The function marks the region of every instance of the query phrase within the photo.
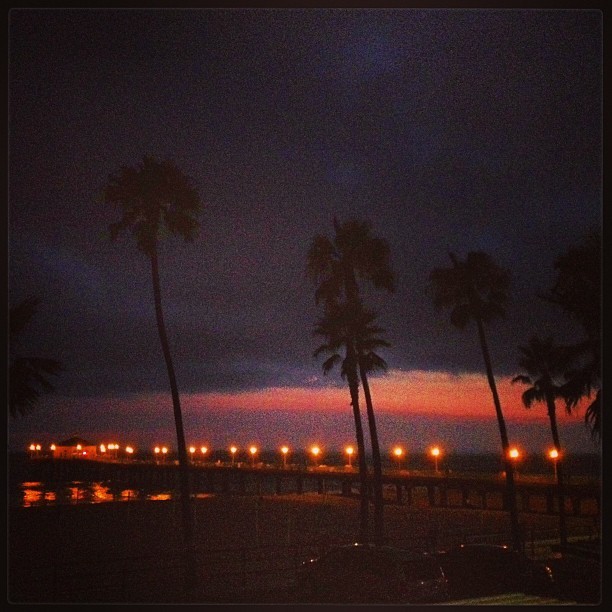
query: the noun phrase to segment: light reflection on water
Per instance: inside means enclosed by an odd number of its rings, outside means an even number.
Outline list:
[[[151,490],[147,491],[133,488],[113,488],[111,483],[99,482],[85,482],[77,481],[61,483],[30,482],[22,482],[17,489],[11,492],[11,505],[25,507],[65,504],[94,503],[140,500],[162,501],[172,499],[172,492],[168,490]]]

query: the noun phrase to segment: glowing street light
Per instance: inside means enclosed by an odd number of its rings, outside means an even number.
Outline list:
[[[133,447],[128,445],[127,447],[126,445],[125,451],[128,456],[130,456],[134,453],[134,449]]]
[[[318,457],[321,452],[321,450],[319,446],[315,445],[311,447],[311,452],[314,458],[315,466],[318,467]]]
[[[100,444],[99,449],[101,454],[105,454],[107,450],[106,446],[104,444]]]
[[[283,456],[283,467],[286,468],[287,466],[287,462],[286,464],[287,459],[287,455],[289,451],[289,448],[286,446],[284,446],[280,449]]]
[[[205,457],[206,453],[208,452],[208,448],[205,446],[201,446],[200,451],[203,457]]]
[[[193,458],[196,451],[196,448],[194,446],[190,446],[189,449],[189,450],[191,457],[191,458],[193,462]]]
[[[354,448],[351,446],[347,446],[345,449],[345,451],[348,457],[348,467],[351,468],[352,466],[351,462],[352,460],[352,456],[354,452]]]
[[[553,461],[554,471],[554,475],[556,481],[557,478],[557,462],[560,458],[560,454],[557,449],[551,449],[548,454],[549,458]]]
[[[235,455],[237,451],[238,450],[236,446],[231,446],[230,451],[230,452],[232,456],[232,466],[236,465],[235,464]]]
[[[515,447],[513,447],[509,449],[508,454],[509,459],[513,462],[514,466],[515,475],[518,477],[518,473],[517,464],[520,458],[520,451]]]
[[[401,463],[402,457],[404,453],[403,449],[398,446],[393,449],[393,453],[397,459],[398,461],[398,470],[401,470]]]
[[[435,471],[437,474],[438,470],[438,457],[440,456],[441,452],[439,446],[435,446],[430,449],[430,454],[434,457]]]
[[[256,446],[251,446],[249,449],[250,454],[251,452],[252,462],[252,467],[256,466],[255,465],[255,456],[258,450]]]

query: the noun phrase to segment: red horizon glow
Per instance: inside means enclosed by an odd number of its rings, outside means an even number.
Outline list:
[[[406,372],[392,369],[386,376],[373,378],[370,383],[372,390],[374,405],[377,412],[411,415],[433,415],[450,419],[489,419],[496,418],[490,389],[485,376],[478,374],[450,374],[446,372],[414,371]],[[302,411],[345,411],[349,404],[348,389],[341,387],[323,387],[271,387],[260,390],[235,392],[183,394],[183,403],[185,410],[196,411],[203,409],[225,410],[244,409],[267,411],[273,410]],[[526,386],[511,383],[511,375],[496,378],[498,392],[505,418],[514,421],[530,422],[549,421],[545,405],[534,405],[528,410],[520,400]],[[557,418],[563,419],[566,413],[560,402]]]

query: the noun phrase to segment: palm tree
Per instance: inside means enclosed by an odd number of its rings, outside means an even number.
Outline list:
[[[317,357],[322,354],[330,355],[322,364],[323,372],[326,376],[336,365],[340,365],[340,375],[348,384],[355,426],[356,441],[358,449],[358,460],[360,484],[360,502],[359,541],[364,542],[369,540],[368,531],[369,513],[367,469],[363,429],[359,404],[359,380],[357,372],[357,356],[352,337],[353,316],[347,307],[330,303],[326,309],[325,315],[317,322],[314,331],[314,335],[322,336],[326,340],[314,352],[313,356]],[[342,348],[345,352],[343,357],[338,353]]]
[[[460,261],[453,252],[449,254],[453,267],[434,269],[429,276],[434,289],[434,305],[438,308],[447,307],[451,308],[450,320],[452,325],[460,329],[464,328],[470,320],[474,320],[476,324],[488,382],[492,393],[503,450],[507,490],[507,503],[510,512],[512,544],[517,551],[521,548],[521,544],[513,466],[509,456],[509,444],[506,426],[497,390],[487,343],[484,324],[505,313],[503,306],[507,299],[510,278],[508,272],[495,264],[491,258],[483,252],[469,252],[465,261]]]
[[[522,401],[527,408],[531,407],[534,402],[545,402],[547,407],[554,447],[559,457],[563,457],[559,436],[556,415],[556,398],[563,397],[563,390],[568,353],[566,349],[556,346],[551,338],[541,339],[537,335],[530,338],[527,346],[519,347],[521,354],[519,365],[527,374],[516,375],[512,380],[513,383],[519,382],[530,386],[522,395]],[[565,519],[565,509],[563,463],[559,461],[556,468],[559,506],[559,517],[560,539],[562,547],[567,544],[567,535]]]
[[[360,308],[360,299],[358,278],[371,284],[374,288],[394,292],[394,278],[390,263],[390,250],[387,242],[383,239],[373,236],[371,224],[367,221],[349,220],[342,224],[334,217],[334,235],[333,240],[323,235],[315,235],[308,253],[307,271],[316,285],[315,300],[317,304],[322,302],[326,305],[343,301],[355,310]],[[383,520],[382,467],[378,439],[372,405],[370,397],[368,409],[374,478],[373,482],[376,529],[377,538],[382,540],[384,531]]]
[[[135,167],[121,167],[119,174],[111,177],[103,192],[103,200],[109,204],[118,205],[121,210],[121,219],[109,226],[111,241],[115,241],[122,230],[128,230],[135,236],[138,249],[150,259],[157,326],[170,384],[176,430],[179,464],[183,537],[186,555],[186,588],[189,593],[196,586],[195,552],[193,542],[189,471],[179,393],[163,315],[158,256],[158,240],[163,230],[183,237],[187,241],[193,241],[199,226],[196,216],[201,207],[199,195],[189,179],[170,161],[159,161],[150,156],[144,156],[142,162]]]
[[[384,501],[382,493],[382,470],[380,450],[375,415],[368,377],[368,373],[378,371],[386,371],[388,367],[386,361],[373,351],[379,348],[391,346],[388,342],[379,336],[386,330],[374,324],[376,316],[373,311],[361,310],[356,313],[353,335],[355,342],[360,378],[363,387],[368,421],[368,425],[371,437],[374,477],[375,512],[374,519],[374,532],[377,544],[382,544],[384,539]]]
[[[18,344],[21,335],[32,319],[40,302],[39,298],[31,296],[9,309],[9,398],[8,403],[10,416],[14,418],[20,415],[24,416],[35,408],[42,393],[52,392],[55,388],[48,378],[50,376],[57,376],[62,369],[60,362],[54,359],[40,357],[20,355]]]
[[[585,338],[570,348],[575,366],[568,374],[563,393],[567,409],[571,411],[577,406],[582,398],[596,395],[585,411],[585,421],[591,428],[591,432],[594,438],[601,440],[601,327],[602,307],[601,298],[602,282],[601,269],[602,246],[601,237],[598,232],[592,232],[586,236],[580,244],[571,248],[555,260],[555,267],[558,271],[558,278],[550,292],[539,297],[549,302],[558,305],[569,317],[578,322],[585,333]]]

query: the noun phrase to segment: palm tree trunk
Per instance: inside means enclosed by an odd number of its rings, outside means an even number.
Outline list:
[[[382,484],[382,474],[381,457],[375,417],[371,395],[367,375],[360,357],[359,364],[360,376],[364,392],[371,441],[372,453],[373,475],[374,503],[374,535],[376,544],[383,544],[384,540],[384,502]]]
[[[546,399],[548,414],[551,426],[551,430],[554,446],[558,453],[558,457],[556,467],[559,513],[559,524],[560,542],[562,547],[567,546],[567,534],[565,510],[564,479],[564,472],[562,462],[559,460],[562,456],[559,436],[556,418],[556,408],[554,398],[550,392],[546,392]]]
[[[151,257],[151,265],[157,326],[170,384],[176,431],[179,462],[180,497],[182,513],[182,528],[185,553],[185,569],[186,591],[188,595],[193,594],[197,581],[196,558],[193,537],[191,503],[189,480],[189,467],[187,455],[178,387],[171,355],[163,315],[157,251],[154,247]]]
[[[362,543],[369,541],[369,487],[365,448],[365,443],[360,411],[359,406],[359,384],[355,365],[351,365],[347,376],[355,424],[356,440],[358,451],[358,458],[360,489],[359,539]],[[354,351],[349,345],[347,349],[348,360],[351,364],[355,364]]]
[[[509,508],[511,524],[511,537],[514,550],[522,550],[521,537],[518,517],[518,513],[516,495],[516,489],[514,479],[514,467],[509,457],[509,444],[505,422],[498,394],[494,377],[484,329],[483,323],[480,317],[476,317],[477,327],[489,385],[492,393],[502,443],[507,490],[507,501]]]

